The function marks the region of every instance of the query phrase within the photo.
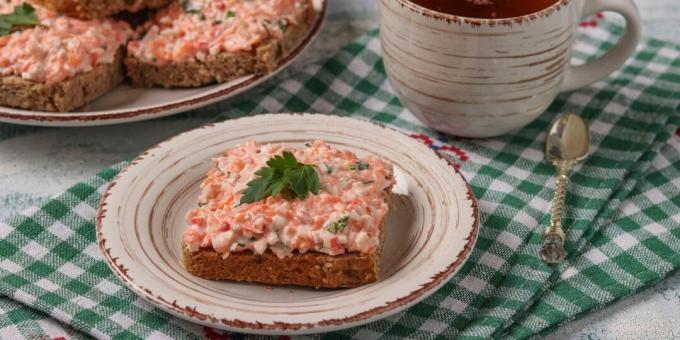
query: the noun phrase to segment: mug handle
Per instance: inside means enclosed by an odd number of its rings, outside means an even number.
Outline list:
[[[585,0],[584,6],[581,12],[581,17],[584,18],[602,11],[610,11],[619,13],[625,18],[626,22],[625,32],[616,45],[600,58],[586,64],[577,66],[571,66],[567,72],[562,84],[561,91],[570,91],[588,85],[605,78],[610,74],[621,67],[634,52],[640,40],[642,27],[641,19],[637,8],[632,0]]]

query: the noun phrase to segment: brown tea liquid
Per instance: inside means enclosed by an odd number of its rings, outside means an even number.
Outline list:
[[[465,17],[491,19],[497,19],[517,17],[538,12],[554,4],[560,0],[409,0],[421,6],[440,12]]]

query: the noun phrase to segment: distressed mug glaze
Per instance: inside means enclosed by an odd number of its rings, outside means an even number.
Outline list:
[[[380,34],[385,68],[390,82],[405,106],[425,124],[440,131],[464,137],[490,137],[504,134],[527,125],[545,111],[559,93],[585,86],[606,77],[620,67],[634,52],[641,36],[641,23],[638,11],[632,0],[561,0],[539,12],[520,17],[504,19],[481,19],[461,17],[433,11],[406,0],[380,0]],[[585,65],[574,66],[569,62],[579,19],[603,11],[612,11],[620,14],[626,19],[626,29],[619,42],[603,56]]]

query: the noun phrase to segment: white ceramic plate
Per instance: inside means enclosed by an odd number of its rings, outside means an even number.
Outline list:
[[[157,306],[182,318],[213,327],[248,333],[273,334],[296,334],[329,331],[360,325],[398,312],[427,297],[451,278],[467,259],[475,243],[479,227],[476,201],[464,178],[446,160],[424,145],[392,129],[356,119],[310,114],[268,114],[228,121],[183,133],[145,152],[115,178],[102,201],[97,221],[97,238],[108,264],[121,280],[135,292]],[[249,138],[261,143],[278,142],[301,146],[308,141],[321,138],[336,147],[353,151],[360,155],[375,154],[394,162],[397,182],[386,224],[386,237],[381,265],[381,277],[377,283],[351,289],[324,290],[205,280],[191,275],[184,270],[181,258],[181,234],[185,227],[184,215],[194,205],[203,176],[212,166],[211,158]]]
[[[118,124],[158,118],[194,109],[234,96],[255,86],[270,78],[293,62],[310,44],[319,32],[327,11],[327,0],[313,0],[314,9],[318,14],[306,37],[297,48],[282,60],[274,71],[265,75],[248,75],[223,84],[219,84],[189,89],[133,88],[126,82],[98,98],[80,111],[65,113],[44,112],[23,110],[0,106],[0,122],[4,122],[27,125],[46,126],[92,126]]]

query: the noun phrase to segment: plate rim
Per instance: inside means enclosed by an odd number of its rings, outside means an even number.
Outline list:
[[[277,66],[272,72],[258,75],[247,75],[248,78],[231,86],[211,93],[203,94],[183,100],[163,103],[144,107],[119,110],[114,109],[108,110],[84,112],[55,112],[37,111],[18,109],[4,106],[0,106],[0,122],[22,125],[70,127],[95,126],[109,125],[153,119],[175,114],[202,107],[223,99],[239,94],[269,79],[287,67],[305,51],[318,36],[327,16],[329,0],[319,0],[321,6],[317,12],[317,16],[313,25],[308,31],[305,37],[293,51],[279,61]]]
[[[471,186],[463,174],[448,157],[422,144],[422,146],[446,162],[446,165],[465,183],[466,199],[470,204],[473,222],[469,234],[464,237],[465,243],[463,248],[445,268],[428,279],[428,281],[406,295],[382,305],[343,318],[324,320],[314,323],[296,323],[277,321],[272,323],[254,322],[224,318],[200,312],[196,306],[181,306],[174,300],[165,298],[145,287],[140,286],[127,275],[127,268],[118,262],[118,258],[113,256],[106,246],[107,241],[103,231],[103,223],[108,211],[108,204],[107,200],[118,181],[127,171],[164,144],[169,143],[183,135],[214,127],[219,124],[228,124],[235,121],[259,118],[263,116],[278,116],[287,115],[307,117],[330,117],[349,120],[391,130],[401,134],[405,133],[393,127],[376,122],[352,117],[302,112],[293,112],[289,113],[268,113],[231,119],[220,122],[207,124],[175,135],[150,147],[125,166],[110,182],[100,200],[95,223],[96,239],[108,267],[114,272],[121,282],[139,296],[165,311],[189,321],[213,327],[234,331],[254,334],[277,335],[309,334],[332,331],[361,325],[390,316],[416,304],[431,295],[452,278],[469,258],[475,246],[479,235],[480,217],[478,203]]]

